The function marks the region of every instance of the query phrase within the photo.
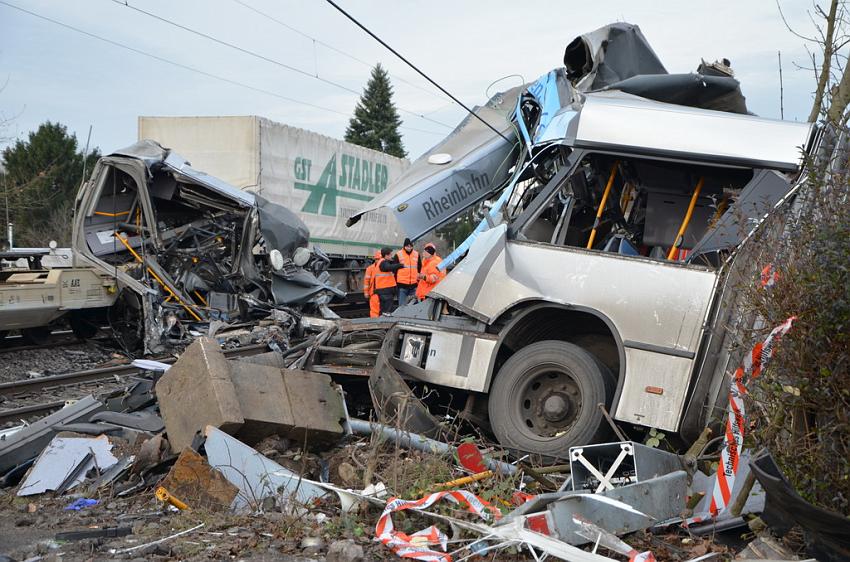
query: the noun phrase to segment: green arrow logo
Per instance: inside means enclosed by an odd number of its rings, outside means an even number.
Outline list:
[[[303,207],[302,212],[314,214],[321,214],[327,216],[337,216],[336,200],[337,196],[362,201],[371,201],[372,197],[362,194],[339,190],[337,186],[336,155],[334,154],[326,165],[317,183],[313,184],[301,182],[295,182],[295,189],[309,191],[310,193]]]

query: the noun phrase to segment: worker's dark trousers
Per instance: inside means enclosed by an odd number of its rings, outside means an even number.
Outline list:
[[[379,298],[380,302],[380,309],[381,313],[392,313],[395,309],[395,301],[397,293],[397,287],[390,287],[386,288],[380,288],[375,291]]]
[[[399,283],[398,286],[399,302],[399,306],[404,306],[411,298],[415,296],[417,285],[415,284],[403,284]]]

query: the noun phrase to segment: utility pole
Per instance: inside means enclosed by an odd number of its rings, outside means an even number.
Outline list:
[[[10,216],[8,196],[8,183],[7,174],[5,170],[3,171],[4,187],[5,214],[7,229],[8,249],[11,250],[13,249],[13,228],[12,224],[10,220]]]
[[[780,94],[780,113],[781,119],[784,119],[784,98],[783,79],[782,70],[781,55],[781,51],[778,51],[779,78]]]

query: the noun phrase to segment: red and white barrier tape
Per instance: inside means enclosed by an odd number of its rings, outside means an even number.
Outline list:
[[[728,506],[738,470],[739,455],[742,449],[745,432],[745,412],[744,397],[747,393],[747,383],[760,375],[770,361],[776,344],[791,328],[796,317],[792,316],[771,331],[765,340],[756,344],[751,351],[744,357],[742,365],[738,367],[731,382],[724,444],[708,511],[685,520],[685,526],[707,520],[715,517]]]
[[[770,288],[774,286],[776,282],[779,278],[779,273],[774,268],[773,264],[767,264],[763,269],[761,273],[761,284],[762,288]]]
[[[433,525],[410,535],[394,530],[391,513],[404,510],[422,510],[426,509],[444,497],[452,502],[467,505],[470,511],[485,519],[498,518],[502,515],[497,508],[473,494],[463,490],[437,492],[413,501],[394,498],[389,500],[376,525],[376,538],[396,553],[399,557],[415,559],[430,562],[451,562],[452,558],[449,554],[426,548],[432,545],[439,545],[446,552],[448,537]]]

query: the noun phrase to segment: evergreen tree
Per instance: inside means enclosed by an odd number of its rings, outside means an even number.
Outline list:
[[[81,182],[84,155],[79,151],[76,136],[68,133],[64,125],[47,121],[39,126],[38,130],[30,133],[27,140],[19,140],[2,151],[2,164],[5,169],[4,196],[2,204],[8,202],[11,218],[15,225],[17,246],[45,247],[51,238],[64,245],[70,242],[71,220],[74,199]],[[89,173],[100,155],[95,148],[87,157],[87,169]]]
[[[387,71],[378,63],[372,70],[370,79],[356,107],[345,134],[345,141],[392,155],[398,157],[406,157],[399,130],[401,121],[392,99],[393,91]]]

